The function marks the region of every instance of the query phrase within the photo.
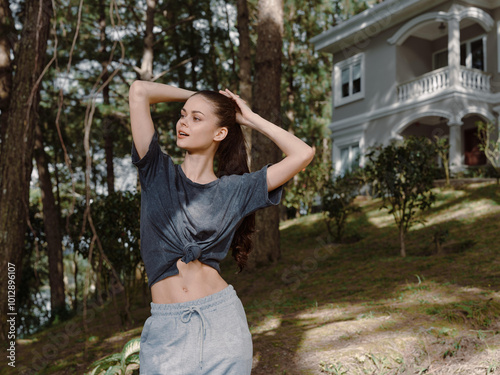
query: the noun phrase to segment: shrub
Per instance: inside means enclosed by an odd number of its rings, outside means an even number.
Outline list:
[[[394,142],[385,147],[376,147],[367,153],[368,162],[365,169],[367,178],[373,182],[373,187],[376,193],[380,194],[384,202],[383,208],[388,208],[394,219],[399,231],[400,246],[401,256],[406,256],[405,241],[405,236],[409,228],[416,223],[423,221],[418,219],[418,213],[430,207],[435,200],[435,196],[431,191],[436,172],[435,164],[436,154],[436,148],[431,146],[431,141],[426,138],[410,137],[399,143]]]
[[[98,375],[102,374],[111,375],[117,374],[122,375],[126,375],[134,373],[134,370],[137,370],[139,366],[139,358],[140,344],[140,338],[134,338],[126,343],[121,352],[112,354],[95,362],[91,365],[92,370],[88,375]]]
[[[344,234],[347,220],[352,213],[359,211],[359,207],[354,204],[354,200],[358,193],[363,181],[360,172],[348,172],[329,181],[326,185],[322,199],[322,205],[328,232],[335,240],[341,242]]]

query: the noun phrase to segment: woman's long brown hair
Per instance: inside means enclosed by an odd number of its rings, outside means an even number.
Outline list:
[[[247,160],[247,151],[245,139],[240,125],[236,121],[236,113],[239,112],[239,108],[233,100],[215,91],[204,90],[200,91],[193,95],[200,95],[214,105],[214,113],[219,118],[219,127],[225,127],[229,130],[226,138],[220,143],[215,156],[217,164],[217,177],[234,174],[241,175],[249,172]],[[237,229],[233,238],[231,245],[232,254],[241,272],[246,264],[253,245],[251,234],[255,231],[255,213],[245,217]]]

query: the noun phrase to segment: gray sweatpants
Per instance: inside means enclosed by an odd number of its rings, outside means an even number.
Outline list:
[[[170,304],[158,304],[151,302],[151,316],[146,319],[141,336],[140,349],[140,375],[191,375],[200,374],[223,375],[246,375],[251,373],[253,350],[251,336],[243,307],[233,287],[230,285],[219,292],[197,300],[187,302]]]

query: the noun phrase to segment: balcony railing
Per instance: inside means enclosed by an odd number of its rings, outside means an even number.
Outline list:
[[[461,83],[463,87],[477,91],[490,92],[490,82],[491,76],[479,70],[461,67],[460,78],[461,76]]]
[[[433,94],[443,90],[449,87],[449,67],[444,67],[425,74],[414,80],[402,84],[398,86],[398,97],[399,101],[403,101],[419,97]],[[460,69],[460,82],[461,86],[467,89],[475,91],[488,92],[490,91],[490,82],[491,76],[479,70],[462,67]]]

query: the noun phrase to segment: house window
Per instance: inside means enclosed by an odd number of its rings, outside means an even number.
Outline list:
[[[486,59],[486,36],[481,36],[481,37],[469,40],[460,44],[460,64],[465,67],[477,69],[485,71],[486,67],[485,63]],[[433,54],[433,69],[439,69],[448,66],[448,49],[437,52]]]
[[[460,65],[464,66],[470,69],[478,69],[484,71],[486,70],[486,39],[485,35],[480,37],[466,41],[460,44]],[[448,50],[446,49],[434,53],[432,56],[432,64],[435,70],[448,66]]]
[[[359,144],[354,144],[344,147],[340,148],[340,174],[343,175],[347,172],[355,171],[359,166],[359,161],[360,151]]]
[[[335,106],[342,105],[364,97],[364,54],[358,54],[335,65],[334,72],[334,86],[335,90],[334,101]]]
[[[471,40],[461,44],[461,65],[471,68],[478,69],[484,71],[485,69],[485,59],[486,55],[485,46],[485,38],[482,37],[478,39]]]

